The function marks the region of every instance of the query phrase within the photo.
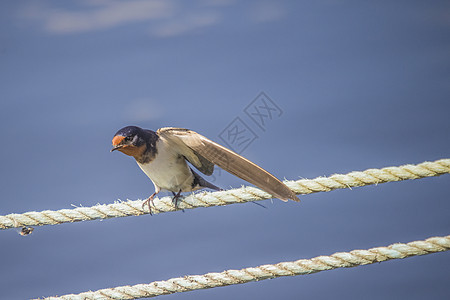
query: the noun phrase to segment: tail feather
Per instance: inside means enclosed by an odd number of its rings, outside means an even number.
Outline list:
[[[219,191],[222,190],[222,189],[207,181],[194,171],[193,171],[191,167],[192,174],[193,172],[194,178],[193,187],[199,186],[201,188],[208,188]]]

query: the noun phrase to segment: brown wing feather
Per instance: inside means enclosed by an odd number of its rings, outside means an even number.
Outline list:
[[[157,134],[165,138],[170,142],[171,142],[174,147],[176,147],[180,155],[183,155],[192,165],[196,167],[199,171],[208,176],[213,174],[214,168],[214,164],[199,153],[196,152],[184,143],[183,140],[174,135],[174,133],[178,132],[182,134],[183,130],[188,131],[187,129],[167,127],[161,128],[157,131]]]
[[[189,148],[197,155],[220,167],[226,171],[236,176],[253,184],[274,196],[284,201],[291,199],[298,202],[299,200],[293,191],[271,174],[257,165],[236,153],[222,146],[191,130],[179,128],[162,128],[157,132],[180,147],[180,142]]]

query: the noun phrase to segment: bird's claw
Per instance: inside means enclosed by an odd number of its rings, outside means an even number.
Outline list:
[[[172,201],[174,205],[176,210],[178,209],[177,204],[178,206],[178,200],[181,196],[181,189],[178,193],[172,192],[172,193],[174,197],[173,196]],[[183,212],[185,211],[183,210],[182,210]]]
[[[145,210],[145,205],[147,205],[149,210],[149,214],[152,215],[152,211],[151,206],[152,204],[154,207],[153,199],[156,194],[157,193],[153,193],[150,197],[145,200],[142,205],[142,209]]]

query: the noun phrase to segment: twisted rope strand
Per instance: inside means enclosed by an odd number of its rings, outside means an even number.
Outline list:
[[[297,194],[307,194],[319,192],[326,192],[334,190],[397,181],[435,176],[450,173],[450,159],[443,159],[432,162],[426,162],[415,165],[410,164],[397,167],[390,167],[379,169],[369,169],[365,171],[357,171],[346,174],[338,174],[327,177],[320,177],[313,179],[303,179],[295,181],[285,181],[285,184]],[[63,223],[141,215],[148,214],[148,210],[142,208],[143,200],[117,202],[106,205],[97,205],[90,207],[79,207],[72,209],[63,209],[56,211],[27,212],[22,214],[11,214],[0,217],[0,229],[28,226],[54,225]],[[257,188],[251,187],[243,187],[226,191],[210,192],[201,192],[179,199],[178,209],[190,209],[198,207],[204,207],[217,206],[261,200],[272,198],[271,195]],[[154,198],[154,214],[177,210],[172,203],[172,197]]]
[[[140,284],[132,286],[124,286],[81,293],[76,295],[72,294],[56,297],[49,297],[44,300],[109,300],[136,299],[153,297],[166,294],[218,287],[286,276],[304,275],[339,268],[347,268],[395,259],[400,259],[418,255],[422,255],[450,250],[450,235],[442,237],[434,237],[421,241],[416,241],[405,244],[398,243],[385,247],[378,247],[365,250],[355,250],[348,252],[338,252],[329,256],[320,256],[310,259],[302,259],[291,262],[283,262],[271,265],[264,265],[237,270],[229,270],[219,273],[208,273],[204,275],[196,275],[174,278],[164,281],[157,281],[147,284]]]

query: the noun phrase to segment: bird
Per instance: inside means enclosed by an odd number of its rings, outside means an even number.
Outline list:
[[[152,213],[150,202],[153,206],[153,198],[162,190],[172,191],[175,208],[182,192],[190,192],[206,188],[217,190],[221,189],[203,178],[189,166],[188,162],[199,171],[208,176],[213,174],[215,165],[232,174],[260,188],[275,197],[285,201],[291,200],[300,201],[294,192],[272,174],[244,157],[190,129],[171,127],[164,127],[154,131],[136,126],[127,126],[117,131],[112,140],[112,152],[116,150],[134,158],[141,169],[153,182],[155,190],[143,203],[143,208],[147,204],[151,215]]]

